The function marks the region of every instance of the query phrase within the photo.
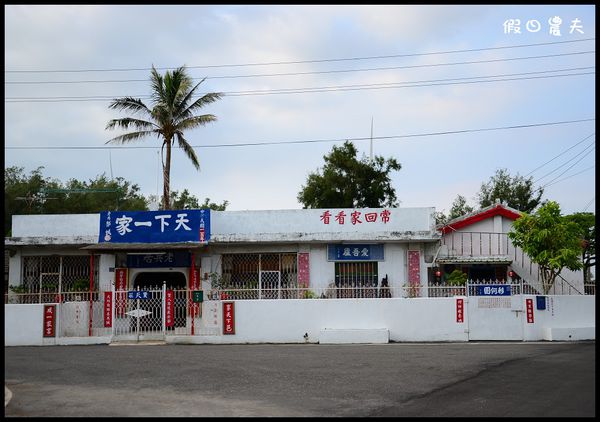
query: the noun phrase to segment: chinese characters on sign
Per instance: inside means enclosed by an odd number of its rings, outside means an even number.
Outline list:
[[[235,327],[234,306],[234,302],[223,302],[223,334],[235,334]]]
[[[384,250],[382,244],[328,244],[328,261],[383,261],[383,254]]]
[[[128,294],[128,299],[132,300],[137,299],[142,299],[147,300],[145,299],[150,299],[150,296],[148,291],[129,291]]]
[[[112,292],[108,291],[104,291],[104,327],[112,327]]]
[[[132,211],[106,211],[100,213],[100,221],[99,242],[142,243],[177,242],[191,241],[200,242],[207,242],[210,237],[210,209],[201,209],[199,210]]]
[[[521,34],[521,19],[514,18],[505,20],[503,24],[504,34]],[[554,36],[562,36],[560,25],[564,22],[559,16],[553,16],[547,19],[548,27],[548,34]],[[538,33],[542,28],[542,24],[536,19],[530,19],[525,22],[525,29],[531,33]],[[584,34],[582,22],[579,18],[576,18],[571,21],[569,28],[569,34],[576,32],[580,34]]]
[[[526,299],[526,307],[527,323],[532,323],[534,322],[533,307],[533,299]]]
[[[479,296],[511,296],[511,290],[510,285],[505,285],[499,284],[501,285],[494,285],[476,286],[476,294]]]
[[[391,212],[388,210],[384,210],[379,213],[375,212],[368,212],[363,214],[363,212],[355,210],[348,215],[342,210],[333,216],[328,209],[321,214],[320,219],[325,225],[328,225],[334,221],[340,225],[344,225],[347,222],[353,225],[362,224],[363,222],[370,223],[374,223],[380,221],[386,225],[390,220],[390,216]]]
[[[170,327],[174,326],[174,294],[173,290],[165,290],[165,326]]]
[[[125,313],[126,303],[126,299],[125,292],[127,289],[127,268],[115,268],[115,278],[116,302],[116,317],[123,317]]]
[[[43,330],[43,337],[55,337],[55,327],[56,315],[55,317],[56,309],[56,305],[44,305]]]
[[[464,299],[456,299],[456,322],[459,323],[463,323],[464,321]]]
[[[420,284],[420,251],[410,250],[408,252],[408,281],[411,286]]]
[[[309,272],[309,253],[298,253],[298,284],[303,287],[308,287],[310,279]]]

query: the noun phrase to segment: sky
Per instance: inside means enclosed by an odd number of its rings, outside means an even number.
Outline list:
[[[128,147],[105,144],[108,140],[125,132],[104,130],[109,120],[128,116],[107,107],[112,99],[131,96],[150,104],[150,70],[153,65],[161,72],[184,65],[198,86],[197,93],[224,92],[223,98],[200,111],[217,116],[217,121],[184,134],[198,156],[202,168],[198,172],[181,150],[174,150],[171,173],[171,190],[187,190],[202,201],[229,202],[228,210],[301,209],[297,197],[309,174],[322,169],[325,155],[348,139],[358,148],[359,158],[371,156],[394,157],[403,167],[390,175],[401,207],[433,207],[447,213],[458,194],[476,208],[479,189],[500,169],[528,178],[544,190],[543,199],[559,202],[562,213],[595,212],[595,5],[561,5],[524,6],[366,5],[5,5],[5,167],[22,166],[27,174],[42,165],[44,175],[65,182],[72,178],[89,181],[102,174],[136,183],[144,195],[162,195],[158,138],[147,138]]]

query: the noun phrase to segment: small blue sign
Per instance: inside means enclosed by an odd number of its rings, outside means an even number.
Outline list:
[[[161,243],[184,242],[207,242],[210,238],[210,209],[195,209],[189,210],[141,211],[104,211],[100,213],[99,243]]]
[[[383,244],[330,244],[328,247],[328,261],[381,261],[384,259],[383,248]]]
[[[475,286],[476,288],[476,296],[511,296],[511,290],[510,285],[498,284],[496,285],[479,285]]]
[[[162,268],[185,267],[191,267],[191,254],[187,251],[171,251],[167,252],[127,255],[127,268]]]
[[[128,291],[128,299],[150,299],[150,295],[148,291]]]

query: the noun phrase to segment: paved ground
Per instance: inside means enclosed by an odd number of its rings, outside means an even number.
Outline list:
[[[5,347],[5,384],[12,392],[12,398],[5,409],[5,416],[511,416],[562,417],[595,416],[595,341],[571,343],[428,343],[424,344],[398,343],[383,345],[164,345]]]

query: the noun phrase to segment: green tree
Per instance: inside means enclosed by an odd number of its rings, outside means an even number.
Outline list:
[[[174,209],[210,209],[218,211],[224,211],[228,205],[228,201],[226,200],[221,204],[212,203],[209,198],[205,198],[205,202],[201,204],[196,196],[189,193],[188,189],[184,189],[181,194],[177,191],[171,192],[171,202]]]
[[[71,179],[65,184],[56,179],[47,178],[42,174],[43,166],[33,170],[29,175],[25,174],[23,167],[10,167],[5,170],[5,235],[10,235],[11,224],[13,215],[35,214],[61,214],[94,213],[105,210],[147,210],[147,201],[139,192],[139,187],[119,177],[113,180],[108,180],[104,174],[98,176],[88,182]]]
[[[309,175],[306,183],[302,188],[297,197],[298,201],[303,204],[304,208],[364,208],[393,207],[398,205],[395,190],[392,186],[389,173],[394,170],[401,170],[401,165],[393,158],[385,159],[380,156],[375,156],[372,162],[364,156],[361,160],[357,160],[357,150],[353,144],[347,141],[340,147],[334,146],[330,154],[323,156],[325,163],[321,174],[318,170]]]
[[[170,173],[172,148],[175,140],[197,170],[200,168],[198,159],[192,147],[184,137],[184,131],[196,128],[216,120],[213,114],[193,115],[197,110],[221,98],[222,93],[208,93],[193,101],[193,97],[197,88],[205,79],[192,87],[192,79],[187,73],[184,66],[171,71],[166,71],[164,77],[158,73],[153,66],[151,71],[152,101],[152,108],[147,107],[140,99],[129,97],[114,99],[108,108],[144,116],[147,120],[131,117],[110,120],[105,128],[108,130],[119,128],[127,130],[131,127],[137,130],[110,139],[107,143],[118,143],[123,144],[141,139],[150,136],[157,136],[161,143],[164,188],[163,189],[163,209],[170,209]]]
[[[595,214],[588,212],[580,212],[565,216],[566,219],[575,223],[579,228],[579,234],[582,245],[581,259],[582,263],[584,278],[584,284],[591,283],[591,268],[595,266]]]
[[[468,205],[465,197],[459,194],[455,199],[449,213],[447,217],[443,212],[443,211],[435,213],[436,224],[443,225],[456,218],[461,217],[474,211],[474,208]]]
[[[578,270],[582,268],[580,256],[582,250],[580,229],[577,224],[561,216],[559,204],[553,201],[549,201],[538,209],[534,214],[523,213],[522,217],[515,221],[508,235],[514,245],[521,248],[530,258],[533,262],[538,263],[544,294],[548,293],[554,284],[556,279],[564,268],[572,270]]]
[[[39,167],[31,172],[27,175],[23,167],[14,166],[5,169],[4,179],[5,183],[4,207],[5,211],[4,223],[5,225],[5,235],[10,236],[11,230],[12,216],[20,214],[39,214],[43,213],[49,204],[58,199],[50,198],[42,192],[42,188],[56,188],[60,187],[60,181],[43,176],[42,171],[45,167]]]
[[[493,175],[487,183],[482,183],[480,191],[477,195],[480,208],[484,208],[493,204],[498,200],[517,210],[528,213],[532,212],[539,206],[544,204],[540,201],[543,194],[543,188],[534,189],[532,177],[528,178],[519,175],[511,176],[506,169],[499,169],[494,176]]]

